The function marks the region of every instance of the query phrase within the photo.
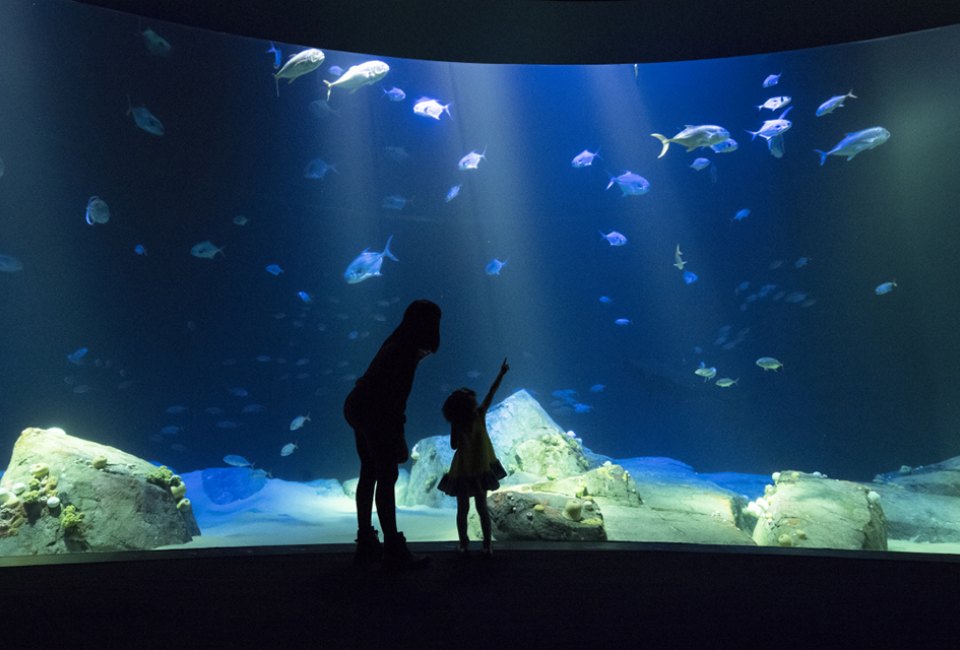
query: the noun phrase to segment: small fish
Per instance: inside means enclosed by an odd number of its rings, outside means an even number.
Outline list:
[[[311,420],[309,414],[305,416],[301,415],[296,417],[290,422],[289,429],[291,431],[297,430],[303,427],[306,422]]]
[[[601,295],[598,299],[600,303],[605,304],[611,304],[614,300],[610,297],[605,295]]]
[[[401,89],[397,87],[391,87],[393,88],[383,90],[384,95],[392,102],[400,102],[404,101],[406,97],[406,93]]]
[[[161,433],[167,435],[174,435],[178,433],[183,430],[183,427],[175,425],[166,425],[160,429]]]
[[[791,120],[786,120],[785,117],[793,108],[792,106],[786,109],[777,118],[770,120],[766,120],[760,128],[756,131],[748,131],[754,140],[758,135],[768,141],[771,139],[784,133],[791,128],[792,124]]]
[[[88,200],[85,212],[85,220],[88,225],[105,224],[110,220],[110,212],[108,204],[104,200],[97,196],[91,196]]]
[[[285,272],[278,264],[270,264],[265,267],[265,270],[272,275],[277,276]]]
[[[280,69],[282,64],[282,53],[280,49],[276,47],[273,41],[269,41],[270,47],[264,52],[274,55],[274,61],[273,66],[275,70]]]
[[[23,265],[20,260],[10,255],[0,254],[0,272],[11,273],[19,272],[23,269]]]
[[[737,150],[738,144],[736,140],[732,138],[729,138],[716,144],[710,145],[710,149],[717,153],[729,153]]]
[[[247,404],[241,409],[241,413],[246,414],[258,414],[266,412],[266,407],[262,405],[258,404]]]
[[[186,413],[185,412],[189,409],[185,406],[181,405],[173,405],[165,408],[165,413],[175,415]]]
[[[717,369],[714,367],[706,367],[702,361],[699,366],[693,373],[698,376],[703,377],[705,382],[707,382],[713,378],[717,374]]]
[[[735,295],[740,295],[738,294],[749,289],[750,285],[750,281],[743,281],[738,284],[734,291]]]
[[[243,398],[249,396],[249,392],[245,388],[241,387],[228,387],[227,392],[232,396]]]
[[[853,159],[860,152],[878,147],[887,141],[891,133],[882,127],[872,127],[864,130],[848,134],[832,149],[826,152],[819,150],[813,150],[820,155],[820,166],[824,165],[828,155],[834,155],[846,157],[848,161]]]
[[[145,247],[141,244],[137,244],[133,249],[136,254],[142,256],[147,256],[147,252]]]
[[[687,125],[684,129],[672,137],[668,138],[658,133],[652,133],[651,136],[659,140],[663,146],[658,158],[662,158],[667,152],[671,143],[675,143],[687,148],[687,153],[699,148],[704,148],[721,143],[730,138],[730,134],[725,128],[715,125]]]
[[[298,450],[298,445],[294,443],[288,443],[283,445],[279,454],[283,457],[290,456],[297,448]]]
[[[614,321],[614,325],[615,324],[619,326],[625,326],[630,324],[631,323],[630,319],[624,318],[619,318]]]
[[[481,154],[474,150],[462,157],[458,163],[458,168],[461,170],[476,170],[478,167],[481,160],[485,159],[486,146]]]
[[[205,413],[215,416],[224,414],[225,412],[223,408],[217,407],[206,407],[204,410]]]
[[[313,297],[308,292],[304,291],[298,291],[297,294],[301,301],[308,304],[313,302]]]
[[[223,462],[229,465],[236,467],[253,467],[253,464],[242,456],[233,454],[229,454],[231,455],[227,455],[223,458]]]
[[[591,152],[585,149],[585,150],[575,156],[571,162],[571,166],[575,168],[582,168],[591,166],[596,158],[599,158],[599,148],[597,152]]]
[[[501,261],[495,258],[485,265],[485,273],[489,276],[496,275],[500,275],[500,272],[505,265],[507,264],[507,260]]]
[[[229,420],[221,420],[214,425],[218,428],[226,430],[231,430],[239,428],[241,425],[241,423],[235,421]]]
[[[836,109],[844,106],[844,101],[849,98],[853,99],[857,98],[851,89],[847,94],[834,96],[827,100],[818,107],[816,111],[816,116],[819,117],[831,113]]]
[[[334,165],[330,164],[319,158],[314,158],[306,166],[304,170],[304,178],[322,180],[331,170],[339,175],[339,172]]]
[[[776,371],[784,365],[778,360],[772,357],[761,357],[756,360],[756,365],[762,368],[766,371],[771,370]]]
[[[191,247],[191,254],[195,257],[207,259],[214,259],[217,254],[223,254],[223,247],[217,247],[209,241],[204,241],[198,243]]]
[[[780,268],[783,266],[784,262],[783,260],[773,260],[767,267],[771,270],[775,270]]]
[[[457,197],[460,193],[462,186],[460,183],[451,187],[447,192],[445,196],[445,202],[449,203]]]
[[[165,57],[169,56],[172,50],[171,44],[152,29],[147,29],[140,33],[148,53],[153,56],[160,57]]]
[[[694,160],[692,164],[688,166],[696,171],[700,171],[709,166],[711,163],[710,159],[700,157]]]
[[[589,391],[592,392],[596,393],[603,392],[606,387],[604,384],[595,384],[589,388]]]
[[[605,234],[601,231],[599,231],[600,236],[607,241],[610,246],[616,247],[625,245],[628,240],[624,235],[616,231],[612,231],[609,233]]]
[[[579,414],[588,413],[593,411],[593,407],[590,405],[578,402],[577,402],[572,405],[575,413]]]
[[[450,115],[449,107],[451,104],[441,104],[435,99],[424,97],[416,101],[413,107],[414,114],[421,116],[430,118],[439,121],[442,113],[446,112],[449,117]]]
[[[730,387],[738,383],[739,378],[735,379],[730,378],[727,377],[719,379],[714,384],[719,387],[724,388]]]
[[[81,347],[66,356],[67,360],[71,363],[75,365],[81,365],[84,363],[83,359],[87,354],[89,350],[85,347]]]
[[[810,261],[810,257],[799,257],[794,263],[795,268],[799,269],[805,267]]]
[[[684,282],[688,285],[692,284],[698,280],[698,275],[691,271],[683,271],[683,278]]]
[[[163,136],[165,132],[165,128],[159,119],[155,116],[144,106],[133,107],[128,94],[128,109],[126,113],[128,115],[132,114],[136,126],[146,132],[156,136]]]
[[[876,295],[883,295],[891,292],[894,288],[898,286],[896,281],[890,281],[879,284],[874,290]]]
[[[250,221],[247,217],[242,215],[238,215],[233,218],[232,223],[238,226],[244,226]]]
[[[350,67],[333,82],[322,80],[327,87],[327,95],[325,100],[329,101],[333,88],[342,88],[352,94],[363,86],[373,84],[385,77],[390,70],[389,65],[382,61],[376,60],[371,60]]]
[[[297,78],[317,69],[323,62],[325,58],[325,54],[319,49],[310,48],[302,51],[290,57],[287,61],[278,71],[273,74],[275,81],[276,93],[279,98],[279,79],[283,78],[288,80],[288,84],[293,82]]]
[[[730,221],[738,222],[750,216],[752,210],[745,208],[738,211]]]
[[[757,110],[767,109],[775,111],[784,106],[788,105],[791,101],[791,96],[776,96],[768,99],[762,104],[757,106]]]
[[[380,206],[385,209],[400,211],[412,200],[399,195],[391,195],[384,198]]]
[[[764,80],[762,85],[764,88],[768,88],[777,85],[781,77],[782,73],[778,74],[774,74],[768,75]]]
[[[389,248],[393,236],[390,235],[382,252],[369,251],[369,248],[363,250],[348,266],[344,273],[344,278],[348,284],[355,284],[363,281],[371,277],[380,276],[383,258],[387,257],[392,260],[399,262],[398,258],[393,255]]]
[[[622,196],[635,195],[642,195],[648,192],[651,184],[644,178],[630,171],[626,171],[618,176],[611,176],[608,184],[605,189],[609,189],[616,184],[622,192]]]
[[[685,266],[688,262],[682,259],[683,254],[679,247],[678,243],[675,250],[675,261],[673,265],[674,266],[681,271],[683,271]]]

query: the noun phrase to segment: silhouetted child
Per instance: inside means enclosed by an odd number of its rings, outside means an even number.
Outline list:
[[[510,368],[505,358],[499,372],[482,403],[478,405],[475,392],[468,388],[457,389],[447,399],[442,408],[445,419],[451,423],[451,447],[456,450],[449,471],[442,477],[437,489],[457,498],[457,527],[459,539],[458,552],[465,554],[469,543],[467,524],[470,497],[474,498],[475,507],[480,519],[483,536],[483,552],[485,556],[491,556],[491,523],[486,501],[486,491],[499,489],[499,480],[507,475],[496,456],[486,428],[485,417],[503,377]]]

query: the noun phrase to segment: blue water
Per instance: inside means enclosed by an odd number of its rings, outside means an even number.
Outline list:
[[[348,478],[358,471],[352,437],[339,411],[343,399],[412,299],[431,298],[443,308],[441,351],[421,364],[408,407],[408,441],[446,432],[439,408],[448,391],[464,384],[484,391],[505,355],[512,366],[498,397],[528,388],[563,427],[574,430],[592,450],[612,457],[669,456],[705,472],[768,472],[792,467],[851,479],[960,454],[960,386],[953,377],[960,361],[956,157],[960,27],[826,49],[724,60],[631,66],[503,66],[431,62],[328,51],[322,68],[275,90],[270,43],[198,31],[65,3],[0,8],[0,159],[0,253],[20,259],[23,270],[0,273],[0,451],[26,426],[54,426],[187,471],[221,465],[224,454],[241,454],[282,479]],[[375,57],[392,67],[382,84],[332,94],[333,116],[318,120],[307,105],[324,97],[328,66],[347,67]],[[686,152],[677,144],[661,159],[653,131],[673,136],[686,124],[722,124],[740,144],[736,153]],[[775,114],[755,107],[776,94],[793,97],[783,159],[747,135]],[[849,132],[875,126],[890,130],[890,141],[849,161],[831,155],[822,168],[813,149],[829,149]],[[397,261],[383,260],[382,275],[348,286],[342,272],[365,247],[379,252],[390,235]],[[608,178],[629,169],[650,181],[647,195],[622,197]],[[128,96],[163,122],[162,137],[142,131],[126,113]],[[452,105],[438,122],[413,115],[412,103],[424,95]],[[138,32],[150,27],[172,44],[170,57],[150,57]],[[89,226],[83,217],[88,199],[96,194],[110,204],[110,222]],[[813,115],[820,103],[852,88],[857,97],[824,118]],[[701,361],[737,383],[724,389],[693,374]],[[304,178],[304,168],[318,156],[337,168],[321,180]],[[224,252],[213,259],[191,257],[190,247],[207,239]],[[677,244],[698,281],[688,284],[673,264]],[[600,150],[600,160],[580,170],[569,164],[576,153]],[[460,157],[487,149],[477,170],[458,171]],[[764,355],[783,361],[783,370],[766,373],[753,363]],[[623,232],[629,243],[613,248],[598,233]],[[400,211],[382,207],[391,194],[411,199]],[[391,103],[382,91],[397,85],[408,99]],[[396,163],[384,148],[403,147],[410,159]],[[484,273],[493,258],[508,262],[497,276]],[[893,279],[895,291],[878,297],[873,287]],[[761,88],[766,75],[783,72],[779,86]],[[66,357],[83,346],[90,350],[77,366]],[[688,168],[697,156],[712,160],[702,172]],[[301,430],[289,431],[291,419],[311,414]],[[277,43],[286,57],[306,47]],[[242,413],[249,403],[266,406],[265,413]],[[284,458],[279,449],[291,441],[300,447]],[[458,198],[443,200],[455,184],[463,184]]]

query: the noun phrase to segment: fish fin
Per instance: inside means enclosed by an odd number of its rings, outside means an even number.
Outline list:
[[[824,165],[828,154],[824,151],[818,150],[814,150],[820,157],[820,166]]]
[[[388,257],[393,260],[399,262],[399,259],[395,257],[395,255],[391,252],[389,247],[393,237],[393,235],[390,235],[385,245],[384,250],[382,253],[383,256]],[[376,275],[380,275],[379,271]]]
[[[755,138],[759,133],[759,131],[755,132],[747,130],[744,130],[748,133],[752,135],[751,140],[755,140]]]
[[[670,140],[661,134],[657,133],[652,133],[651,136],[659,140],[662,144],[662,149],[659,155],[658,154],[658,159],[663,157],[667,153],[670,144]],[[608,184],[608,189],[610,187]]]
[[[278,74],[274,74],[276,93],[276,97],[279,97],[279,78]]]
[[[324,79],[323,82],[327,87],[327,90],[326,101],[329,102],[332,91],[332,83]]]
[[[853,94],[853,92],[852,88],[848,91],[847,96],[849,98],[858,98],[857,96]]]
[[[450,114],[449,108],[452,104],[454,102],[451,102],[443,106],[443,110],[448,114],[448,117],[452,117],[451,112]]]
[[[792,110],[793,106],[791,105],[783,111],[777,119],[782,119]]]

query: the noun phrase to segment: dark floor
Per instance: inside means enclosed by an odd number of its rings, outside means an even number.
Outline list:
[[[960,648],[960,557],[922,555],[788,552],[770,549],[635,544],[575,545],[500,545],[493,559],[456,557],[451,544],[411,545],[434,556],[433,565],[424,571],[397,573],[352,568],[349,546],[284,547],[120,554],[39,560],[48,564],[19,565],[11,557],[0,562],[0,635],[4,647],[201,648],[638,648],[808,647]],[[28,645],[16,645],[15,637],[22,632]],[[61,641],[55,646],[41,644],[47,640]]]

